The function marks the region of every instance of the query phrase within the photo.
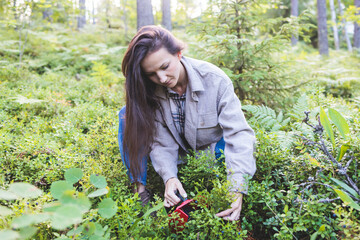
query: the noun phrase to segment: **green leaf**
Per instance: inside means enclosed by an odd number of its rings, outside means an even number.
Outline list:
[[[58,230],[63,230],[72,225],[80,223],[82,220],[82,214],[81,210],[77,205],[71,204],[67,204],[58,208],[54,213],[51,220],[52,220],[52,227]]]
[[[0,205],[0,216],[5,216],[10,215],[14,212],[12,210],[6,207]]]
[[[87,196],[83,193],[79,193],[78,196],[76,204],[77,202],[77,204],[80,208],[83,213],[84,213],[90,210],[91,204],[91,203]]]
[[[285,205],[284,210],[285,215],[288,211],[288,205]]]
[[[41,190],[34,186],[28,183],[22,183],[18,182],[20,183],[14,183],[10,184],[8,191],[9,191],[21,197],[26,198],[36,198],[42,195],[43,193]]]
[[[70,230],[66,235],[68,236],[72,236],[76,235],[81,234],[84,229],[84,228],[83,224],[82,226],[79,226],[78,228]]]
[[[143,218],[144,218],[150,215],[152,212],[157,211],[164,207],[164,205],[162,201],[161,203],[160,203],[147,211],[143,216]]]
[[[112,199],[108,198],[101,201],[101,202],[98,206],[98,213],[104,218],[110,218],[114,216],[116,214],[117,210],[117,205]]]
[[[95,235],[92,236],[88,239],[91,240],[105,240],[107,239],[101,236]]]
[[[89,194],[88,197],[92,198],[104,195],[108,193],[108,189],[106,188],[102,188],[100,189],[99,189]]]
[[[73,190],[66,190],[66,192],[65,190],[59,199],[59,201],[63,204],[65,204],[74,203],[77,199],[75,195],[76,192]]]
[[[64,192],[68,190],[72,190],[73,188],[72,184],[71,184],[66,181],[55,181],[57,182],[53,182],[51,185],[50,191],[54,199],[60,199]]]
[[[325,230],[325,225],[321,225],[318,231],[320,232],[324,232]]]
[[[15,200],[19,198],[20,197],[15,194],[11,192],[3,190],[0,189],[0,199],[7,200]]]
[[[348,124],[343,116],[338,112],[334,109],[330,108],[328,110],[329,116],[332,121],[338,129],[343,138],[346,140],[349,138],[348,136],[350,133],[349,125]]]
[[[346,152],[349,148],[349,146],[347,145],[342,145],[340,149],[337,157],[337,161],[340,161],[342,159]]]
[[[282,111],[280,111],[277,117],[277,121],[280,122],[282,122],[283,118],[283,114]]]
[[[11,226],[14,228],[21,228],[36,224],[44,222],[50,219],[50,215],[45,213],[41,213],[43,214],[25,214],[18,217],[14,219]]]
[[[59,200],[63,204],[75,204],[81,209],[82,213],[85,213],[90,209],[91,205],[91,204],[87,196],[83,193],[78,193],[78,196],[74,195],[74,192],[72,191],[65,191]]]
[[[94,223],[95,225],[95,230],[93,236],[96,237],[103,236],[105,232],[105,229],[98,223]]]
[[[20,234],[18,232],[11,230],[4,230],[0,231],[0,239],[3,240],[15,240],[19,238],[20,238]]]
[[[335,140],[333,131],[329,120],[323,108],[321,106],[320,111],[320,121],[324,128],[332,143],[334,147],[335,145]]]
[[[54,202],[48,204],[45,204],[43,208],[44,208],[44,212],[55,212],[61,205],[62,204],[58,201]]]
[[[334,178],[331,178],[332,182],[333,181],[345,190],[357,198],[360,198],[360,197],[355,190],[342,181],[339,180]]]
[[[68,183],[73,184],[77,182],[83,177],[83,173],[81,169],[79,168],[71,168],[66,171],[64,175],[65,177],[65,179]]]
[[[98,176],[94,174],[93,173],[90,177],[90,182],[97,188],[105,188],[107,185],[106,178],[103,176]]]
[[[19,231],[21,239],[28,239],[32,237],[34,235],[35,235],[38,230],[38,228],[32,226],[28,226],[30,227],[21,228]]]
[[[96,228],[95,224],[92,222],[88,222],[88,223],[84,225],[84,233],[88,236],[90,236],[95,232]]]
[[[318,235],[318,232],[316,232],[312,234],[310,240],[316,240]]]
[[[344,203],[344,204],[349,206],[359,211],[360,211],[360,206],[356,203],[353,201],[353,199],[344,192],[338,189],[334,189],[334,190],[338,195]]]

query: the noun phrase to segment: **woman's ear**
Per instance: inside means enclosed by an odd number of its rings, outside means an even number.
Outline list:
[[[179,60],[180,60],[182,56],[182,52],[180,50],[177,54]]]

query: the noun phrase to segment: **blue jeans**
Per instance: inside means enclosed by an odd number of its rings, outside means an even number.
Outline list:
[[[123,144],[123,140],[125,127],[125,120],[126,106],[125,106],[120,110],[119,115],[119,122],[118,139],[119,147],[122,161],[125,166],[127,170],[127,173],[132,183],[133,182],[138,182],[144,185],[146,185],[147,173],[147,165],[148,157],[144,157],[141,162],[143,171],[141,172],[139,177],[135,180],[129,170],[130,166],[130,162],[128,158],[128,154],[124,154]],[[217,143],[215,147],[215,154],[216,158],[220,161],[224,160],[220,158],[225,148],[225,142],[223,138],[221,138]]]

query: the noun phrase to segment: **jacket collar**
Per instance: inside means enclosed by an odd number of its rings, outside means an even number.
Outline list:
[[[200,78],[194,68],[191,62],[192,60],[193,59],[189,58],[183,56],[181,59],[181,63],[182,63],[186,71],[188,79],[188,86],[186,86],[190,88],[191,93],[190,95],[194,101],[197,101],[198,99],[196,92],[200,91],[204,91],[204,87]],[[167,90],[164,86],[157,85],[156,89],[155,90],[155,95],[161,98],[166,99],[167,97]]]

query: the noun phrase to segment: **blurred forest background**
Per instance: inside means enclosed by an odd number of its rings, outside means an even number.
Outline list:
[[[136,0],[0,0],[0,239],[273,239],[360,239],[360,193],[359,189],[360,129],[360,0]],[[211,62],[221,68],[231,78],[249,123],[255,130],[257,139],[256,156],[258,169],[249,187],[249,195],[245,197],[240,222],[226,222],[214,217],[215,212],[228,206],[226,174],[223,167],[215,164],[205,155],[198,157],[188,156],[188,164],[179,170],[179,176],[190,196],[198,201],[198,206],[183,231],[174,232],[169,224],[175,216],[169,217],[162,207],[163,184],[149,163],[149,187],[155,195],[152,207],[142,208],[136,196],[131,193],[130,184],[121,160],[117,143],[118,111],[124,104],[124,78],[121,72],[121,62],[129,42],[139,28],[148,24],[162,25],[187,44],[184,55]],[[156,218],[148,214],[157,209]]]

